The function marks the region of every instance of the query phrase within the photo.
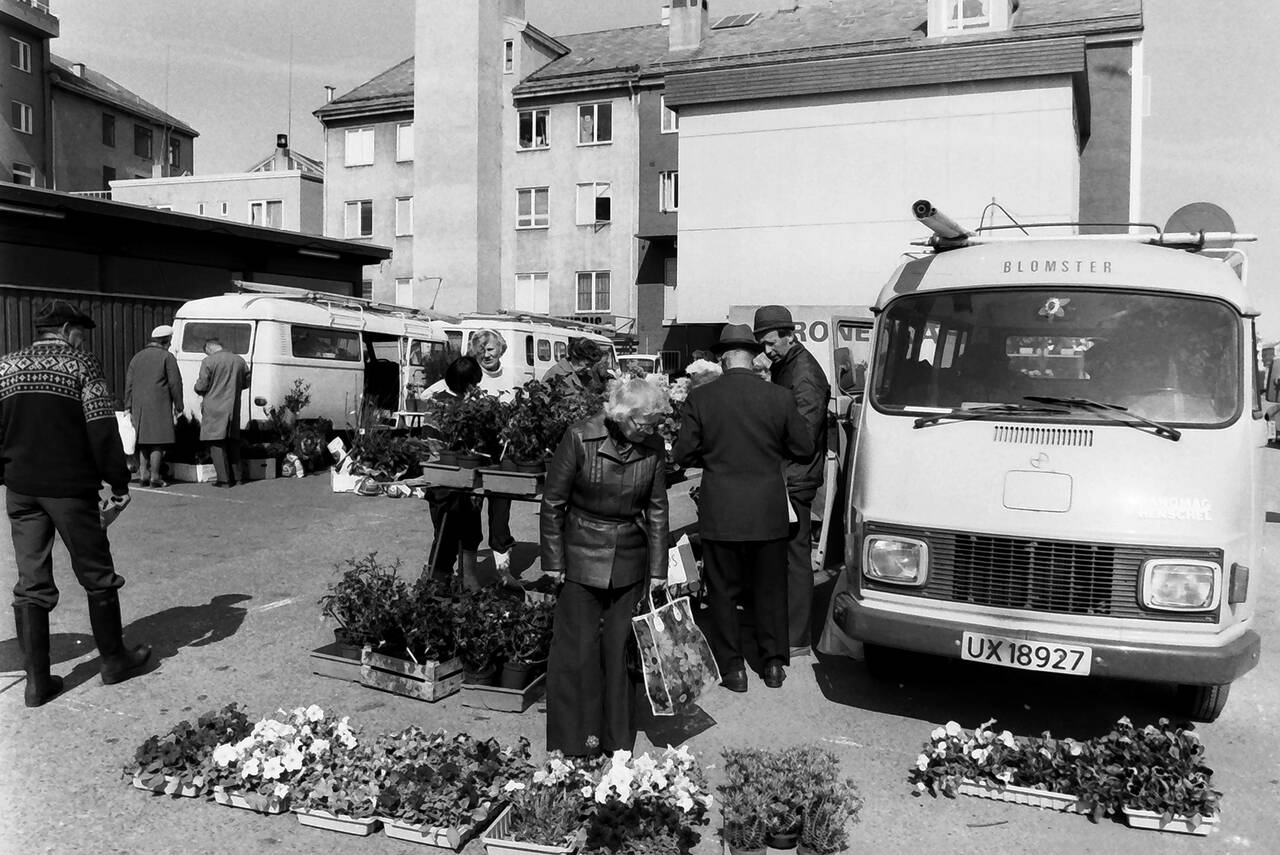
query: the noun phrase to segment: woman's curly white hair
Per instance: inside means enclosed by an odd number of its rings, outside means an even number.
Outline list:
[[[644,379],[632,378],[610,381],[607,388],[604,408],[605,416],[616,423],[630,416],[649,416],[666,413],[671,409],[667,391],[659,384]]]

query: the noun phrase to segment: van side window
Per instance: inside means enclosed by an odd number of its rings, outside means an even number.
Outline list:
[[[463,333],[459,330],[446,331],[448,355],[449,360],[455,359],[462,355],[463,339]]]
[[[291,341],[291,355],[298,358],[318,359],[357,362],[361,360],[361,347],[358,332],[293,324],[290,331]]]
[[[218,338],[225,349],[241,355],[248,355],[252,328],[251,323],[212,321],[187,321],[183,326],[181,351],[185,353],[201,353],[207,340],[211,338]]]
[[[534,338],[530,335],[525,335],[525,353],[527,365],[532,366],[535,364],[534,351]]]
[[[449,363],[455,357],[451,352],[447,344],[440,342],[421,342],[423,360],[420,369],[422,378],[420,383],[424,388],[432,385],[442,378]]]
[[[554,357],[557,361],[564,359],[567,355],[567,342],[557,340],[553,343]]]
[[[537,359],[542,362],[547,362],[551,361],[551,356],[552,350],[550,341],[545,339],[537,339]]]

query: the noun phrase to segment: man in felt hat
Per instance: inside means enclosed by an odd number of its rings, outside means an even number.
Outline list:
[[[746,587],[752,589],[756,642],[766,685],[775,688],[782,684],[789,658],[786,557],[789,527],[783,466],[786,459],[807,459],[813,454],[813,438],[789,391],[758,378],[752,368],[753,357],[764,349],[746,324],[727,326],[712,349],[719,356],[724,369],[721,378],[691,390],[682,415],[680,432],[671,454],[679,464],[703,468],[699,514],[708,597],[712,618],[709,636],[726,688],[742,693],[748,687],[736,608],[738,597]]]
[[[193,390],[202,397],[200,439],[208,444],[216,474],[215,487],[231,488],[236,484],[235,470],[239,467],[241,404],[242,392],[249,386],[250,370],[244,359],[232,351],[225,349],[217,337],[206,340],[204,347],[206,358],[202,361]]]
[[[169,349],[174,329],[168,325],[159,325],[152,330],[150,343],[135,355],[129,365],[126,376],[125,407],[129,410],[137,436],[138,468],[139,483],[144,486],[161,487],[167,486],[162,477],[161,466],[165,450],[175,442],[174,416],[183,410],[182,382],[176,359]]]
[[[818,361],[795,337],[795,324],[789,309],[778,304],[760,307],[754,315],[753,331],[772,364],[771,377],[774,383],[790,391],[813,439],[813,452],[807,459],[789,463],[786,470],[787,491],[798,521],[792,527],[787,559],[789,583],[789,618],[791,653],[794,657],[811,653],[810,631],[813,591],[813,575],[811,537],[811,510],[817,491],[822,486],[827,446],[827,414],[831,387]]]
[[[115,402],[97,358],[83,349],[86,333],[96,326],[92,319],[66,301],[55,300],[40,308],[35,318],[36,341],[25,349],[0,357],[0,483],[4,484],[18,579],[13,589],[15,622],[26,674],[25,703],[29,708],[42,705],[62,691],[63,679],[50,675],[49,616],[60,595],[53,577],[51,553],[55,531],[60,535],[70,555],[73,571],[87,594],[92,632],[100,654],[99,670],[104,683],[116,683],[140,673],[150,657],[150,646],[125,647],[118,591],[125,579],[116,574],[99,507],[99,490],[106,481],[119,508],[128,503],[130,477],[115,416]]]

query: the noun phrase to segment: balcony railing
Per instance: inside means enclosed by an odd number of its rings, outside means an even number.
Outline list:
[[[15,2],[32,7],[47,14],[52,14],[48,0],[13,0]]]
[[[101,191],[74,191],[69,194],[81,197],[110,200],[112,198],[110,190]]]

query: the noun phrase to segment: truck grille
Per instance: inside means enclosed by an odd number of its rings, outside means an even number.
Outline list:
[[[1192,615],[1151,611],[1141,608],[1139,587],[1142,563],[1153,556],[1222,562],[1221,550],[1018,538],[868,523],[865,534],[883,534],[921,539],[929,545],[929,576],[923,588],[887,584],[861,577],[861,585],[866,589],[974,605],[1048,613],[1136,619],[1211,623],[1217,621],[1217,612]]]

